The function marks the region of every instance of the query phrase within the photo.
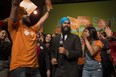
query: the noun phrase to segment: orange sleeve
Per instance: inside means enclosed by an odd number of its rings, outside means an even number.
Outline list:
[[[101,50],[94,56],[95,60],[98,60],[96,61],[101,62],[101,57],[100,53],[101,55]],[[99,40],[97,40],[94,45],[95,46],[99,46],[101,49],[103,46],[103,45],[101,41]]]
[[[8,20],[8,30],[12,30],[12,27],[13,23],[9,18]]]
[[[94,45],[97,46],[99,46],[101,49],[103,46],[103,45],[101,41],[99,40],[97,41],[96,41]]]
[[[8,19],[8,30],[10,31],[14,28],[18,27],[19,23],[19,21],[15,23],[10,20],[12,19]]]

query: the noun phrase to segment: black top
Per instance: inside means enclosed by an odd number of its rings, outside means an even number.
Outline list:
[[[11,53],[11,47],[12,47],[11,43],[6,41],[2,41],[0,44],[0,60],[8,60]]]

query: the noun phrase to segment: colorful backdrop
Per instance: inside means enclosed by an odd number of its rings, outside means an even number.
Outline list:
[[[91,23],[96,27],[98,23],[98,20],[102,19],[106,21],[113,31],[116,32],[116,10],[115,12],[116,5],[116,1],[114,0],[109,0],[107,1],[90,2],[77,3],[63,4],[57,4],[53,5],[53,8],[49,17],[45,23],[44,22],[43,32],[46,33],[53,33],[54,29],[58,26],[59,26],[59,21],[62,17],[67,16],[71,18],[73,20],[74,20],[73,26],[72,28],[72,32],[81,32],[83,30],[84,26],[83,24],[82,26],[82,23],[85,24],[85,22],[89,24]],[[45,13],[46,9],[44,6],[44,11]],[[81,23],[80,23],[79,21],[81,21]],[[79,23],[74,23],[77,22]],[[81,24],[81,26],[79,25]]]

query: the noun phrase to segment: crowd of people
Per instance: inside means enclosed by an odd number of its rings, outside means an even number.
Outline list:
[[[100,33],[100,31],[97,31],[95,27],[92,24],[87,26],[83,31],[81,36],[79,37],[78,35],[71,33],[71,25],[70,27],[71,22],[69,18],[67,17],[62,17],[59,22],[59,31],[60,32],[51,34],[49,33],[45,34],[39,31],[41,28],[43,24],[47,19],[49,15],[51,9],[47,8],[46,12],[35,25],[30,25],[31,21],[30,23],[29,17],[24,7],[20,7],[19,5],[22,0],[12,0],[12,5],[11,12],[9,18],[3,19],[5,20],[0,20],[0,77],[116,77],[116,69],[111,56],[111,53],[113,50],[110,45],[110,41],[114,38],[113,40],[115,40],[114,36],[113,38],[113,33],[109,27],[105,28],[104,32]],[[3,28],[6,27],[7,25],[7,28]]]

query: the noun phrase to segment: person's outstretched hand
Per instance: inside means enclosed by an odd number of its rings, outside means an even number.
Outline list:
[[[107,35],[107,37],[111,37],[113,34],[113,33],[109,27],[107,27],[106,26],[105,31]]]

